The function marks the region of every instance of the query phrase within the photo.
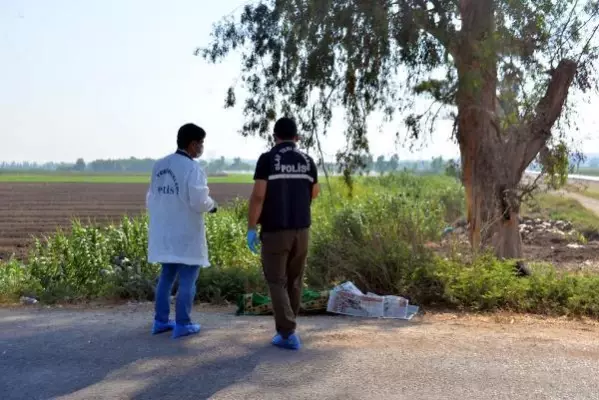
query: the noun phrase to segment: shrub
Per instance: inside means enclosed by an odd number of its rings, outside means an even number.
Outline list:
[[[523,278],[515,276],[513,263],[497,261],[492,255],[484,255],[467,264],[454,260],[439,260],[436,270],[436,274],[444,289],[445,304],[467,310],[490,311],[504,309],[515,311],[559,315],[583,315],[599,317],[599,276],[590,274],[558,273],[551,265],[536,265],[532,276]]]
[[[74,222],[72,226],[72,232],[68,235],[60,231],[48,238],[43,243],[38,240],[30,258],[28,267],[32,277],[40,283],[42,290],[38,295],[42,301],[51,302],[58,300],[74,300],[89,297],[96,297],[102,293],[107,277],[99,273],[110,267],[110,246],[112,245],[104,231],[92,226],[84,227],[78,222]]]
[[[465,206],[465,198],[463,188],[456,180],[441,176],[436,175],[423,177],[408,173],[386,175],[376,178],[370,178],[365,181],[365,185],[374,188],[393,188],[392,194],[401,196],[412,201],[419,202],[425,202],[433,200],[440,203],[444,208],[444,221],[451,223],[464,214]]]
[[[246,215],[242,220],[237,210],[221,210],[218,214],[210,215],[206,218],[206,233],[208,241],[209,257],[212,266],[221,267],[229,267],[252,266],[257,267],[260,260],[247,249],[245,241],[247,225]]]
[[[259,257],[251,253],[246,245],[245,238],[247,227],[247,202],[237,200],[228,210],[221,210],[216,214],[206,217],[206,230],[208,241],[211,267],[202,270],[199,276],[197,288],[197,295],[200,300],[218,302],[225,301],[236,301],[240,294],[257,291],[264,293],[266,289],[263,280]]]
[[[68,234],[60,230],[43,240],[37,240],[29,258],[26,270],[32,280],[39,284],[35,294],[43,301],[49,303],[57,301],[69,301],[105,297],[120,297],[140,299],[152,298],[154,283],[157,267],[147,263],[147,217],[141,217],[135,219],[123,218],[118,226],[111,225],[107,227],[85,226],[78,221],[74,222]]]
[[[262,270],[256,266],[250,267],[244,267],[240,266],[234,267],[225,267],[213,266],[201,270],[198,281],[197,290],[197,296],[199,300],[220,303],[225,301],[234,302],[243,294],[255,292],[260,293],[267,293],[267,288],[262,274]]]
[[[430,268],[434,263],[433,253],[423,245],[428,241],[438,239],[443,226],[443,208],[438,201],[430,200],[419,201],[400,195],[372,194],[368,199],[361,200],[356,199],[330,215],[330,223],[316,225],[313,230],[311,253],[309,258],[306,279],[309,286],[320,288],[330,287],[331,283],[347,280],[351,280],[366,290],[382,294],[402,294],[418,301],[439,297],[435,290],[437,285],[432,276]]]
[[[435,271],[436,277],[441,281],[443,288],[443,296],[446,303],[459,308],[474,310],[519,309],[527,287],[526,280],[516,277],[513,264],[501,262],[490,255],[484,255],[475,259],[468,265],[453,259],[438,259]]]
[[[29,270],[16,260],[12,259],[0,265],[0,302],[13,302],[19,299],[20,295],[28,295],[28,292],[35,292],[38,287],[35,281],[31,276]]]

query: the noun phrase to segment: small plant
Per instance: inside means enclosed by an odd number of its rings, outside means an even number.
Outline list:
[[[580,232],[576,231],[576,237],[575,239],[578,244],[584,245],[588,244],[588,241],[586,237]]]
[[[7,262],[0,264],[0,302],[14,302],[18,300],[21,295],[31,295],[27,292],[35,291],[37,287],[35,280],[30,275],[29,270],[16,260],[12,259]]]

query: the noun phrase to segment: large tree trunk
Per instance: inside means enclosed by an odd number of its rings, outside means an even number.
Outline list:
[[[474,131],[470,126],[469,121],[464,121],[465,146],[462,146],[463,162],[463,181],[466,191],[468,220],[470,228],[470,240],[475,250],[488,246],[492,246],[497,257],[509,259],[522,258],[522,243],[519,228],[519,203],[515,195],[518,183],[521,177],[512,167],[512,161],[505,150],[506,145],[487,139],[487,144],[481,143],[474,152],[468,145],[476,134],[476,140],[485,140],[479,131]]]
[[[496,140],[497,134],[494,127],[482,118],[486,125],[481,126],[472,122],[482,119],[464,110],[464,117],[460,119],[460,129],[463,172],[463,182],[466,190],[467,210],[467,215],[470,228],[470,241],[475,250],[488,246],[492,246],[497,256],[503,258],[522,258],[522,244],[519,229],[519,202],[515,195],[517,187],[522,175],[512,166],[514,161],[506,150],[508,146],[502,141]]]
[[[527,166],[531,163],[550,138],[550,130],[560,114],[576,71],[576,63],[566,60],[562,61],[553,73],[546,94],[540,102],[533,116],[506,131],[501,131],[499,118],[496,112],[497,100],[497,54],[493,38],[494,30],[494,0],[460,0],[460,10],[463,22],[456,59],[459,81],[457,97],[458,113],[458,139],[462,158],[463,178],[467,202],[467,216],[470,228],[470,240],[475,251],[486,246],[492,246],[499,258],[522,258],[522,244],[519,228],[519,204],[517,196],[517,187]]]

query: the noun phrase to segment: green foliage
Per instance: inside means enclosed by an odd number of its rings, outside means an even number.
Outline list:
[[[351,280],[364,290],[384,294],[401,294],[422,306],[439,306],[481,311],[504,309],[526,312],[599,316],[599,275],[558,273],[550,266],[536,265],[533,277],[517,278],[511,262],[501,262],[486,254],[467,262],[450,253],[445,259],[426,245],[437,240],[447,223],[463,212],[463,191],[455,179],[442,176],[419,176],[399,174],[374,178],[357,178],[351,195],[341,179],[334,179],[314,205],[311,244],[305,283],[314,289],[326,289],[344,280]],[[23,295],[35,297],[46,303],[108,298],[152,300],[160,267],[147,263],[147,217],[133,219],[124,218],[119,225],[105,227],[85,226],[75,221],[70,231],[57,233],[37,243],[25,265],[13,260],[0,264],[0,301],[13,302]],[[235,302],[240,294],[250,292],[267,293],[258,256],[251,254],[245,245],[247,202],[237,201],[232,206],[206,218],[211,267],[202,270],[198,279],[197,296],[200,301]]]
[[[388,198],[380,198],[369,204],[353,204],[349,207],[340,209],[331,219],[330,224],[313,230],[312,246],[306,274],[307,285],[321,289],[330,288],[331,284],[351,280],[364,289],[381,294],[404,294],[420,304],[430,304],[430,299],[436,297],[435,282],[431,278],[428,285],[423,285],[431,276],[431,269],[435,263],[434,255],[423,246],[426,240],[433,240],[438,238],[442,223],[442,211],[438,208],[430,214],[437,214],[429,219],[426,215],[426,206],[408,206],[399,213],[391,212],[385,217],[386,213],[371,209],[372,206],[387,206],[396,211],[402,200],[395,201]]]
[[[105,227],[85,226],[76,220],[68,233],[60,231],[42,240],[37,240],[25,267],[14,260],[0,266],[0,296],[7,300],[16,298],[23,294],[34,295],[44,303],[84,300],[107,297],[143,300],[152,300],[160,266],[147,263],[147,216],[133,219],[124,218],[119,225]],[[247,206],[246,202],[238,201],[228,209],[220,210],[218,214],[207,216],[206,221],[211,267],[202,271],[199,278],[198,297],[203,300],[235,300],[237,296],[249,290],[264,290],[257,256],[253,255],[245,246],[245,237]]]
[[[430,202],[438,201],[443,210],[443,218],[445,222],[450,223],[465,213],[465,201],[463,187],[458,181],[449,179],[443,176],[435,175],[425,177],[419,177],[409,173],[396,174],[384,176],[372,181],[366,181],[366,185],[374,184],[383,187],[391,187],[396,188],[393,193],[398,195],[406,200],[415,202],[427,207]]]
[[[247,248],[245,244],[245,237],[247,229],[247,213],[243,214],[239,205],[231,210],[224,210],[215,215],[209,215],[206,219],[206,234],[208,239],[209,255],[211,265],[222,266],[248,266],[252,265],[256,266],[259,262],[256,258]]]
[[[568,174],[572,169],[570,165],[570,149],[564,141],[560,141],[550,148],[548,147],[541,158],[545,175],[545,184],[552,189],[559,189],[565,186],[568,181]]]
[[[459,181],[461,181],[461,172],[458,163],[453,160],[451,160],[446,163],[445,168],[445,175],[449,177],[452,177]]]
[[[105,296],[123,296],[137,298],[146,298],[153,289],[153,282],[157,268],[147,264],[147,221],[145,217],[132,220],[124,218],[119,226],[111,226],[104,228],[92,226],[84,226],[78,221],[74,222],[68,234],[60,231],[42,241],[38,239],[28,261],[28,270],[32,279],[41,289],[37,294],[43,302],[80,300]]]
[[[14,302],[29,289],[36,289],[31,286],[32,281],[30,270],[24,267],[22,264],[15,260],[10,260],[5,263],[0,263],[0,302]]]
[[[577,65],[575,88],[584,91],[596,87],[595,67],[599,53],[595,40],[599,6],[596,0],[575,1],[571,0],[477,0],[460,5],[454,0],[426,1],[422,0],[384,1],[299,0],[295,1],[259,0],[246,5],[240,15],[229,15],[214,27],[212,43],[196,52],[211,62],[218,62],[233,52],[240,52],[243,90],[249,92],[243,107],[247,119],[241,134],[269,137],[271,124],[278,116],[291,115],[299,120],[302,130],[311,138],[307,143],[315,144],[313,137],[330,126],[335,108],[345,110],[347,147],[337,156],[346,173],[364,168],[364,154],[369,152],[366,121],[375,111],[385,116],[385,122],[400,116],[413,137],[420,137],[423,131],[434,131],[439,118],[457,118],[455,108],[461,98],[480,99],[485,87],[499,94],[499,110],[487,110],[483,104],[462,104],[481,108],[476,112],[498,114],[502,134],[517,136],[520,131],[510,129],[527,123],[538,114],[537,106],[546,90],[553,71],[561,61],[570,60]],[[234,87],[227,90],[226,107],[234,106],[237,98]],[[413,102],[417,96],[431,99],[431,106],[419,107]],[[558,128],[563,136],[569,129],[566,123]]]
[[[501,308],[515,308],[521,299],[520,295],[524,280],[515,277],[513,265],[504,264],[498,261],[491,256],[485,255],[468,265],[452,260],[446,260],[440,261],[439,266],[436,272],[438,278],[443,282],[445,299],[450,304],[467,309],[482,310],[493,310]]]
[[[561,315],[578,315],[599,316],[598,297],[596,290],[599,285],[599,275],[587,274],[557,273],[553,267],[545,265],[536,265],[532,276],[524,278],[515,277],[513,265],[497,261],[490,255],[484,255],[465,266],[462,262],[451,260],[444,260],[440,263],[436,273],[444,288],[444,298],[447,304],[467,310],[503,310]]]
[[[199,300],[218,303],[226,301],[232,302],[236,302],[240,295],[247,293],[269,293],[262,273],[262,269],[258,266],[259,261],[257,259],[249,266],[215,266],[201,270],[197,285],[197,296]]]

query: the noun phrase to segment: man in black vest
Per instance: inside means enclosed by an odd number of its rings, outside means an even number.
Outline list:
[[[299,337],[296,333],[296,320],[300,307],[303,276],[308,252],[309,230],[311,223],[311,202],[318,196],[319,190],[316,164],[310,157],[297,149],[298,133],[296,123],[290,118],[282,118],[275,123],[274,136],[276,144],[269,152],[262,154],[258,160],[254,177],[255,182],[250,201],[249,209],[247,243],[251,251],[257,253],[256,246],[261,242],[261,255],[264,274],[269,287],[274,314],[277,333],[272,341],[273,345],[288,349],[297,350],[302,346]],[[261,227],[260,238],[257,232],[258,223]]]

